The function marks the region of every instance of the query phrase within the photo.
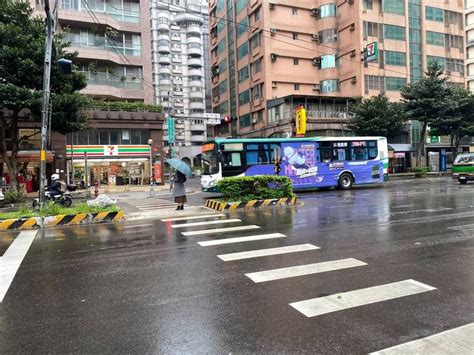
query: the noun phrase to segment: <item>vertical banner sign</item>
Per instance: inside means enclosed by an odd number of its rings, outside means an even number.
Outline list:
[[[174,139],[175,133],[174,135],[175,130],[174,123],[174,119],[169,115],[167,116],[168,134],[168,141],[170,145],[173,144],[174,144]]]
[[[304,107],[300,106],[296,109],[295,115],[296,121],[296,136],[299,137],[304,137],[304,136],[306,132],[306,111]]]
[[[447,164],[447,158],[446,149],[441,149],[440,156],[440,168],[441,172],[446,172]]]
[[[157,161],[154,164],[154,181],[158,182],[156,183],[161,183],[161,162]]]
[[[367,62],[370,62],[378,59],[378,42],[371,42],[373,43],[369,43],[366,47],[365,54],[365,58]]]

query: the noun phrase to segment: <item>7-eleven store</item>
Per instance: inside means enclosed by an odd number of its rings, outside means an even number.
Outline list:
[[[74,182],[79,185],[86,183],[86,169],[89,174],[89,185],[98,182],[102,185],[120,186],[129,185],[148,185],[150,182],[150,146],[146,145],[66,145],[67,161],[67,171],[70,183],[74,174]]]

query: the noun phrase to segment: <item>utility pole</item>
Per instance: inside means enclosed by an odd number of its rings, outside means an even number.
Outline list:
[[[45,0],[46,26],[45,56],[44,61],[43,92],[42,116],[41,135],[40,166],[39,196],[40,206],[42,208],[45,201],[46,175],[46,155],[48,139],[48,131],[49,123],[48,125],[50,97],[50,83],[51,65],[52,57],[53,37],[56,29],[57,3],[55,2],[53,10],[51,11],[49,0]]]

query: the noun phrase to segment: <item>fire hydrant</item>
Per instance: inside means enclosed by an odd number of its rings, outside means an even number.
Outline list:
[[[99,193],[99,182],[97,181],[95,181],[94,186],[94,194],[96,198],[98,197]]]

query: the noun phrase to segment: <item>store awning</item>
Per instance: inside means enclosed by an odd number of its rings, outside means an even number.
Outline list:
[[[414,152],[417,150],[410,144],[389,144],[388,147],[389,150],[393,150],[395,152]]]

